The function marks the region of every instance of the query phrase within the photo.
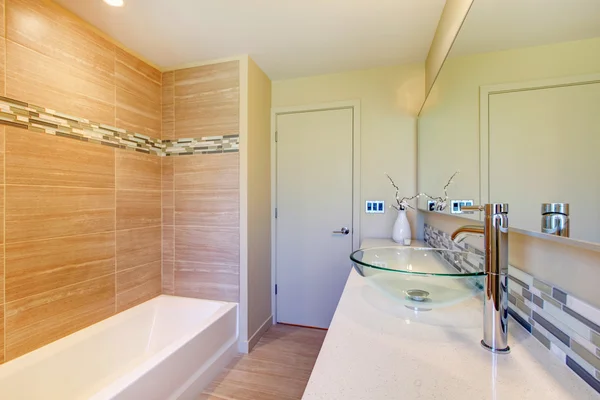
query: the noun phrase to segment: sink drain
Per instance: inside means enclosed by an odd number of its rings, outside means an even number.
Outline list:
[[[407,297],[406,295],[406,299],[425,304],[428,302],[431,302],[431,300],[428,296],[431,294],[425,290],[417,289],[406,290]],[[405,305],[405,307],[410,309],[414,311],[430,311],[430,308],[416,307]]]
[[[431,299],[427,299],[430,294],[430,293],[424,290],[416,289],[412,289],[405,292],[407,293],[407,297],[411,300],[419,302],[424,302]]]

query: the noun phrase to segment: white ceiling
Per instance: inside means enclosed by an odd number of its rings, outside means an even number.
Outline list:
[[[457,56],[541,45],[600,37],[600,0],[475,0],[451,51],[451,57]]]
[[[249,54],[273,80],[382,66],[425,61],[445,0],[126,0],[123,8],[108,7],[102,0],[55,0],[60,4],[77,14],[126,46],[163,68],[245,54]]]

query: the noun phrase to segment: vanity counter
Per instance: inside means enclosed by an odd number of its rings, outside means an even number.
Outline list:
[[[600,395],[577,376],[512,318],[509,322],[509,343],[512,353],[505,355],[496,355],[483,349],[479,344],[482,337],[483,307],[481,298],[471,299],[453,307],[418,312],[408,309],[369,285],[352,269],[303,398],[304,400],[455,399],[465,400],[476,399],[524,399],[564,400],[599,399]],[[361,247],[396,245],[389,240],[365,239]],[[417,242],[413,246],[424,245]]]

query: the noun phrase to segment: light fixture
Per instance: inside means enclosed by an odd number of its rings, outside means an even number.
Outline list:
[[[103,0],[105,3],[111,6],[118,7],[122,7],[124,4],[124,0]]]

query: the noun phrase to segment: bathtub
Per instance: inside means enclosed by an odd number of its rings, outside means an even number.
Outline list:
[[[237,353],[237,304],[162,295],[34,351],[0,366],[0,400],[60,400],[83,399],[102,400],[106,399],[137,400],[197,399],[199,394]]]

